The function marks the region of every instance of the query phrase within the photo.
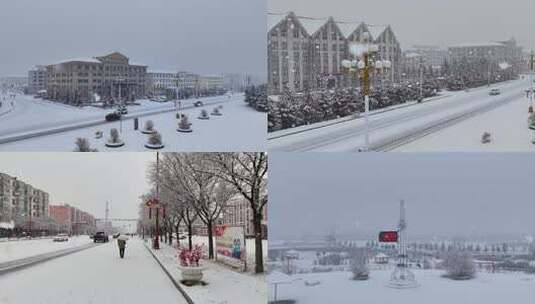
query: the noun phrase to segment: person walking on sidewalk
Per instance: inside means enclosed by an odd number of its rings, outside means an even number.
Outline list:
[[[126,242],[128,239],[126,235],[119,235],[117,239],[117,243],[119,248],[119,252],[120,258],[124,258],[124,254],[126,246]]]

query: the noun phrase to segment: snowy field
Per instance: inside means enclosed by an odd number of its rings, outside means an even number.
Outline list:
[[[518,273],[478,273],[477,278],[467,281],[455,281],[441,277],[444,271],[434,270],[413,270],[420,285],[414,289],[395,289],[386,287],[392,270],[377,270],[370,273],[370,279],[366,281],[358,281],[350,280],[351,273],[347,272],[315,273],[294,275],[290,277],[294,282],[290,284],[282,284],[278,286],[277,300],[292,299],[301,304],[322,304],[326,303],[347,304],[361,303],[374,304],[409,303],[422,304],[483,303],[487,304],[504,303],[532,303],[533,293],[535,289],[535,275],[530,275]],[[270,283],[269,299],[273,301],[274,289]],[[317,282],[321,284],[314,286],[306,286],[304,282]],[[268,274],[268,283],[271,278]]]
[[[484,114],[486,109],[503,101],[516,100],[525,95],[524,91],[528,84],[527,80],[518,80],[494,85],[493,88],[500,88],[502,94],[498,96],[489,96],[487,87],[472,89],[468,92],[463,91],[453,92],[446,92],[444,98],[437,99],[419,104],[398,108],[394,110],[377,113],[370,116],[370,146],[372,150],[382,150],[384,146],[391,142],[399,141],[409,136],[424,134],[434,127],[444,125],[451,122],[455,118],[468,113],[474,113],[464,121],[472,120],[479,115]],[[270,133],[268,148],[273,151],[290,151],[299,152],[306,151],[329,152],[339,151],[354,152],[364,147],[366,130],[364,117],[352,120],[344,121],[326,126],[322,122],[316,129],[316,124],[297,128]]]
[[[254,275],[235,271],[227,267],[205,260],[202,262],[205,267],[202,280],[208,284],[204,286],[198,285],[189,287],[182,285],[182,287],[185,291],[192,299],[194,303],[211,304],[266,304],[267,292],[266,280],[264,275]],[[178,266],[179,262],[177,256],[177,250],[164,244],[159,251],[155,251],[158,257],[176,280],[180,282],[181,276]]]
[[[265,150],[266,115],[249,108],[243,100],[243,95],[237,95],[231,98],[227,96],[208,98],[204,107],[186,109],[181,112],[187,115],[192,125],[193,133],[181,133],[176,131],[178,124],[174,111],[139,117],[139,125],[142,129],[146,120],[154,121],[155,128],[162,136],[165,151],[171,151],[260,151]],[[99,151],[148,151],[144,146],[149,136],[133,129],[133,119],[125,119],[122,123],[122,132],[121,137],[126,144],[120,148],[109,148],[105,146],[111,128],[121,129],[121,122],[106,123],[96,126],[83,128],[4,144],[0,146],[0,150],[7,151],[72,151],[75,147],[74,143],[77,137],[83,137],[89,139],[91,148],[95,148]],[[197,119],[202,108],[210,113],[216,104],[223,105],[222,116],[210,116],[210,120],[203,120]],[[53,107],[68,107],[69,113],[73,111],[82,112],[83,119],[93,119],[88,114],[97,111],[99,119],[103,119],[102,110],[91,109],[87,111],[61,105],[54,104]],[[174,109],[173,103],[161,104],[151,102],[150,110],[160,112],[161,108]],[[104,135],[101,139],[95,138],[95,132],[102,131]],[[137,115],[134,111],[130,111],[127,117],[133,117]],[[0,134],[5,131],[4,127],[0,127]],[[159,107],[156,111],[153,107]],[[49,110],[46,114],[53,112]],[[22,116],[18,116],[19,121]]]
[[[527,120],[529,116],[528,110],[529,102],[526,97],[521,97],[510,103],[457,124],[426,136],[402,146],[394,151],[416,152],[420,151],[425,152],[436,152],[472,151],[476,152],[487,151],[514,151],[531,152],[535,151],[535,144],[532,143],[535,137],[535,131],[528,128]],[[488,132],[492,134],[492,142],[485,144],[481,143],[481,137],[484,132]]]
[[[140,304],[153,303],[156,299],[158,303],[174,303],[181,304],[186,303],[182,296],[143,245],[141,241],[137,239],[128,241],[124,260],[119,258],[117,245],[113,242],[99,246],[33,266],[19,271],[0,276],[0,304],[70,304],[74,303],[123,304]]]
[[[0,242],[0,263],[6,262],[42,254],[43,254],[70,248],[76,247],[94,242],[86,235],[81,236],[70,237],[68,242],[55,242],[51,239],[16,240],[4,242]]]

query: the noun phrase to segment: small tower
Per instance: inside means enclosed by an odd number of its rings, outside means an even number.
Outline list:
[[[407,242],[407,234],[406,230],[407,226],[407,222],[405,216],[405,205],[403,199],[400,202],[400,219],[398,227],[398,252],[397,263],[394,271],[391,276],[388,286],[394,288],[414,288],[418,286],[418,284],[414,275],[408,268],[408,257],[406,244]]]

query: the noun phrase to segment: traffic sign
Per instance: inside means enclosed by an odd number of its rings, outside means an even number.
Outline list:
[[[379,242],[392,243],[396,243],[398,240],[398,232],[396,231],[383,231],[379,233]]]

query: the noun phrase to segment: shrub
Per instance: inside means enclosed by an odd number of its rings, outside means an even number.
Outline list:
[[[187,116],[184,115],[179,123],[179,128],[183,130],[188,130],[190,128],[190,124],[188,119]]]
[[[149,136],[148,143],[154,146],[157,146],[162,144],[162,138],[160,134],[161,133],[155,132]]]
[[[119,143],[120,141],[119,133],[117,129],[116,128],[112,128],[110,131],[110,139],[111,143]]]
[[[75,142],[76,147],[74,151],[77,152],[97,152],[97,150],[95,149],[91,149],[89,140],[85,138],[77,138]]]
[[[152,120],[148,120],[145,122],[145,126],[144,129],[148,131],[153,131],[154,129],[154,124]]]
[[[354,280],[367,280],[369,277],[369,270],[367,260],[367,255],[364,250],[359,250],[354,252],[353,251],[351,258],[351,270],[353,275],[352,278]]]
[[[457,250],[449,251],[444,261],[444,267],[446,270],[446,277],[456,280],[464,280],[471,279],[475,277],[476,271],[475,265],[472,257],[470,253],[466,252],[461,252]]]

